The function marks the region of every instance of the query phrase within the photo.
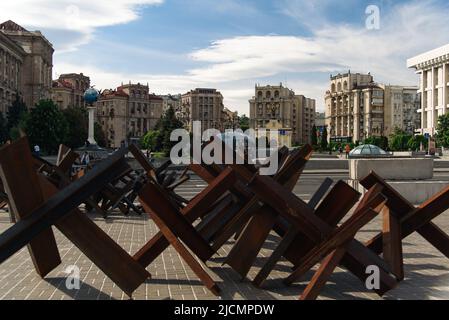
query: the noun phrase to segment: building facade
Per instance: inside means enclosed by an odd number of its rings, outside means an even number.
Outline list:
[[[169,95],[161,95],[158,97],[162,98],[163,112],[164,114],[171,106],[175,112],[181,108],[182,102],[181,98],[181,94],[173,95]]]
[[[0,24],[0,32],[19,46],[24,53],[21,60],[17,55],[13,58],[9,58],[7,63],[5,59],[4,65],[11,73],[11,68],[15,68],[18,76],[16,80],[18,83],[17,87],[20,89],[17,93],[21,96],[28,107],[33,107],[40,99],[51,99],[52,79],[53,56],[54,50],[52,44],[38,31],[29,31],[18,25],[12,21],[8,21]],[[2,36],[2,44],[9,44]]]
[[[163,102],[162,98],[150,93],[148,85],[143,85],[139,84],[133,84],[123,85],[114,90],[104,90],[96,105],[97,109],[97,120],[102,127],[108,139],[109,147],[117,148],[132,141],[137,141],[150,130],[153,130],[162,115],[162,106]]]
[[[382,136],[384,132],[384,91],[379,85],[375,83],[373,77],[369,74],[353,73],[349,72],[345,74],[330,77],[330,89],[325,93],[326,116],[326,125],[328,129],[328,136],[330,141],[339,142],[349,142],[362,141],[367,138],[373,136]]]
[[[6,113],[18,94],[21,94],[22,90],[22,81],[21,79],[24,59],[26,55],[25,51],[18,44],[1,32],[0,33],[0,112],[6,115]]]
[[[73,74],[61,74],[58,80],[53,81],[52,90],[52,99],[61,109],[65,109],[71,106],[80,108],[81,107],[87,107],[84,101],[84,93],[90,86],[90,78],[82,74],[78,74],[73,73]]]
[[[224,107],[223,102],[223,97],[221,93],[215,89],[203,88],[197,88],[181,96],[181,106],[176,113],[177,118],[183,122],[185,128],[191,132],[194,121],[200,121],[202,130],[213,129],[222,130],[222,119]]]
[[[234,130],[239,128],[239,123],[238,112],[234,112],[225,107],[223,110],[222,119],[222,130],[232,129]]]
[[[249,101],[250,105],[250,127],[255,130],[265,128],[268,126],[273,127],[273,119],[279,123],[276,127],[287,129],[291,129],[291,139],[293,144],[311,143],[311,133],[315,120],[316,105],[315,100],[307,98],[302,95],[296,95],[294,91],[285,87],[281,84],[277,86],[262,86],[256,85],[255,90],[255,96]]]
[[[439,116],[446,114],[449,109],[449,44],[444,46],[417,56],[412,58],[407,61],[407,67],[415,69],[420,78],[419,92],[421,99],[421,106],[418,111],[421,115],[421,124],[419,130],[420,134],[427,134],[431,136],[435,136]]]
[[[385,121],[385,130],[384,135],[388,136],[392,134],[396,128],[400,129],[412,135],[421,128],[421,116],[418,112],[421,106],[421,102],[417,87],[410,87],[386,85],[380,85],[384,89]]]

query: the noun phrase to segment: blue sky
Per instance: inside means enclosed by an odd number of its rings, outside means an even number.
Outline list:
[[[241,0],[117,0],[113,1],[99,0],[17,0],[0,4],[0,20],[13,20],[31,30],[41,30],[55,46],[54,75],[69,72],[82,72],[90,76],[97,88],[112,88],[129,81],[149,82],[151,90],[157,94],[182,93],[196,87],[215,87],[223,92],[226,106],[241,113],[248,113],[248,101],[254,93],[254,84],[276,84],[281,82],[297,92],[316,99],[318,108],[322,109],[324,105],[323,96],[328,84],[329,75],[349,70],[356,72],[372,72],[376,81],[394,84],[417,85],[417,78],[413,71],[406,68],[406,59],[423,52],[449,43],[449,6],[446,0],[413,0],[407,1],[373,0],[366,1],[356,0]],[[365,10],[371,4],[380,8],[380,30],[368,30],[365,25],[367,17]]]

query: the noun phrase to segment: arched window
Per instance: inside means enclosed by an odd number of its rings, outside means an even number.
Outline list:
[[[279,98],[279,92],[277,89],[275,92],[275,98]]]
[[[342,91],[342,86],[340,82],[339,82],[337,86],[337,91],[340,92]]]
[[[271,91],[267,91],[266,94],[266,98],[271,98]]]
[[[335,83],[332,83],[331,90],[332,93],[335,93],[336,91],[336,87]]]
[[[343,88],[346,92],[348,89],[348,82],[346,81],[344,81]]]

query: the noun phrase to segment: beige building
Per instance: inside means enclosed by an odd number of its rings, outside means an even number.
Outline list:
[[[421,114],[421,120],[420,133],[435,136],[438,122],[438,117],[447,113],[449,109],[449,44],[444,46],[417,56],[412,58],[407,61],[407,67],[415,69],[420,78],[419,93],[421,97],[421,106],[418,112]]]
[[[222,130],[231,129],[235,129],[239,128],[239,125],[238,112],[234,112],[225,107],[223,110],[222,119]]]
[[[176,95],[172,95],[168,94],[170,95],[161,95],[158,97],[162,98],[163,112],[164,114],[171,106],[175,112],[181,108],[182,103],[181,94]]]
[[[177,118],[183,122],[186,129],[192,131],[193,121],[201,121],[202,131],[214,128],[222,131],[222,119],[224,107],[223,104],[223,97],[221,93],[215,89],[201,88],[197,88],[183,95],[181,99],[181,106],[176,113]]]
[[[285,147],[292,148],[292,139],[293,133],[292,128],[287,128],[283,127],[279,121],[272,119],[267,122],[263,128],[259,128],[255,129],[256,133],[256,137],[259,138],[266,137],[269,141],[276,140],[278,147],[287,146]],[[274,130],[277,134],[271,134]]]
[[[70,106],[77,107],[87,107],[84,101],[84,93],[90,86],[90,78],[82,74],[64,74],[60,76],[58,80],[53,81],[52,94],[52,99],[61,109],[65,109]]]
[[[262,86],[256,85],[255,92],[255,96],[249,101],[250,105],[250,127],[256,130],[260,128],[267,128],[268,125],[273,126],[273,120],[278,122],[277,127],[284,129],[291,129],[291,139],[293,144],[311,143],[311,131],[315,121],[315,111],[316,105],[315,100],[307,98],[302,95],[296,95],[294,91],[287,88],[281,84],[278,86]]]
[[[4,57],[1,63],[5,69],[0,72],[0,76],[8,74],[9,87],[8,91],[11,91],[11,87],[20,88],[19,92],[13,92],[13,94],[19,93],[28,107],[33,107],[40,99],[51,99],[53,56],[54,50],[52,44],[38,31],[28,31],[12,21],[8,21],[0,24],[1,41],[2,47],[9,47],[8,54],[8,58]],[[4,36],[11,40],[23,50],[23,54],[17,51],[17,46],[11,46],[10,41],[6,40]],[[16,74],[15,79],[10,78],[12,74]],[[8,98],[1,98],[5,103]],[[7,94],[5,88],[3,94]],[[1,87],[5,84],[0,84]],[[8,51],[4,49],[4,52]]]
[[[4,115],[12,104],[16,97],[16,95],[22,93],[22,82],[21,80],[23,64],[26,54],[22,47],[4,34],[5,33],[0,32],[0,110]]]
[[[131,141],[137,141],[150,130],[154,129],[162,114],[162,98],[150,93],[148,85],[143,85],[139,84],[133,84],[123,85],[114,90],[104,90],[97,104],[97,120],[101,125],[108,138],[110,147],[116,148]]]
[[[330,77],[330,90],[327,91],[325,96],[326,114],[326,125],[328,129],[328,137],[330,141],[342,142],[361,141],[370,136],[382,136],[384,132],[384,91],[378,84],[374,83],[373,77],[369,74],[352,73],[348,73]]]
[[[412,135],[421,128],[421,115],[417,112],[420,108],[420,98],[417,87],[410,87],[387,85],[380,85],[384,90],[384,101],[385,109],[384,114],[385,124],[384,129],[385,127],[384,135],[388,136],[393,133],[395,128],[398,128]]]

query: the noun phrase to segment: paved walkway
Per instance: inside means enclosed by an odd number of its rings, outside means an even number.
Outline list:
[[[70,242],[59,231],[55,230],[58,245],[63,263],[43,280],[35,272],[27,249],[25,248],[0,265],[0,299],[129,299],[126,295],[118,288]],[[432,247],[418,235],[412,235],[404,241],[406,278],[398,287],[387,294],[383,299],[449,299],[449,260]],[[197,279],[193,273],[173,249],[169,247],[148,269],[153,277],[137,289],[133,295],[133,299],[217,299]],[[222,299],[296,299],[304,288],[306,282],[300,282],[291,287],[285,287],[281,280],[286,277],[291,269],[289,264],[284,261],[276,266],[265,285],[264,290],[256,289],[248,280],[241,282],[237,274],[228,266],[222,266],[223,259],[232,246],[232,240],[208,263],[209,272],[223,290]],[[107,220],[95,215],[90,216],[94,221],[125,249],[133,255],[148,239],[158,231],[153,222],[144,216],[125,217],[117,213]],[[319,299],[380,299],[377,295],[367,290],[359,280],[344,270],[338,269],[324,289]],[[251,269],[248,278],[253,279],[279,239],[275,235],[271,235],[260,254],[255,266]],[[68,290],[65,285],[67,275],[64,270],[73,264],[80,268],[81,284],[80,290]],[[366,240],[375,234],[380,228],[381,221],[377,218],[357,235],[362,240]],[[183,196],[191,197],[205,186],[201,181],[191,181],[189,186],[183,187],[179,190]],[[434,221],[445,231],[449,233],[449,211]],[[6,213],[0,210],[0,233],[11,226]],[[311,196],[302,192],[297,192],[300,197],[307,199]],[[305,280],[311,279],[310,271]]]

